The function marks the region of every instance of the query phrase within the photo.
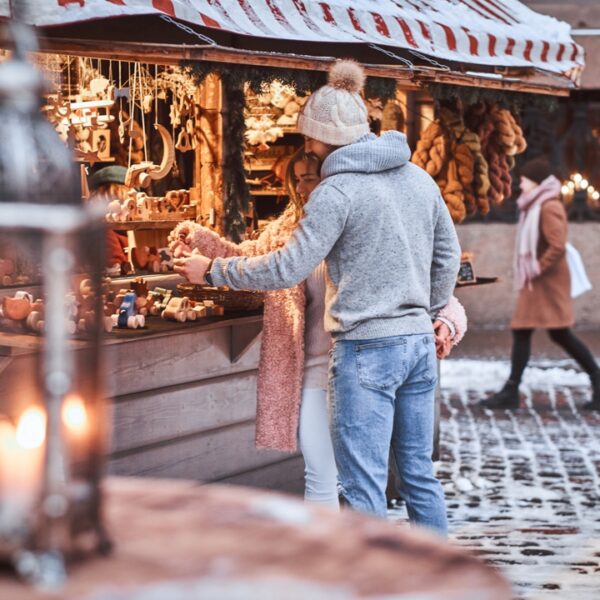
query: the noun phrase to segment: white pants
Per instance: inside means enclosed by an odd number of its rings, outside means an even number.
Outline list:
[[[305,501],[334,508],[339,509],[337,482],[337,473],[329,427],[329,421],[327,403],[327,391],[323,389],[311,389],[303,388],[299,422],[299,443],[305,464]]]

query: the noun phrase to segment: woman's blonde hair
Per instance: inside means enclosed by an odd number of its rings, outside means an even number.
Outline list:
[[[289,159],[287,165],[285,175],[285,186],[291,203],[294,207],[295,211],[295,220],[298,221],[304,216],[304,205],[308,199],[299,196],[296,191],[296,187],[298,182],[294,172],[294,167],[298,162],[305,161],[316,164],[318,174],[320,170],[320,160],[314,154],[306,154],[303,147],[299,147]]]

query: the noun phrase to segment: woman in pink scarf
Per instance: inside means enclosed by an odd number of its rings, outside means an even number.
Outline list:
[[[530,357],[531,339],[535,329],[546,329],[552,341],[560,346],[589,374],[593,389],[592,400],[584,405],[584,409],[600,409],[600,369],[588,348],[570,331],[574,322],[573,305],[570,293],[570,275],[566,257],[567,231],[568,227],[566,212],[560,200],[560,182],[552,173],[549,163],[543,158],[537,158],[527,162],[521,169],[521,194],[517,201],[519,210],[519,220],[517,233],[514,266],[516,285],[519,291],[518,301],[511,323],[513,342],[511,372],[508,380],[501,391],[479,403],[486,408],[497,409],[513,409],[519,407],[519,384]]]

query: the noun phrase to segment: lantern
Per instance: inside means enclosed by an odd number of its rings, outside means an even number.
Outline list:
[[[40,112],[40,99],[43,86],[41,75],[26,60],[25,52],[35,50],[35,39],[30,29],[13,22],[10,27],[15,47],[12,58],[0,65],[0,342],[4,362],[0,368],[0,562],[12,562],[18,573],[29,581],[49,586],[64,581],[66,560],[91,546],[104,551],[110,546],[102,526],[100,484],[107,442],[102,353],[102,332],[101,267],[103,263],[103,219],[94,206],[83,205],[70,152]]]

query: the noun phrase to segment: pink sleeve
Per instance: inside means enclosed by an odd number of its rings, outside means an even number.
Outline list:
[[[177,242],[180,235],[185,235],[187,242],[192,249],[197,249],[204,255],[210,258],[237,256],[247,254],[251,255],[256,242],[251,241],[240,244],[236,244],[225,239],[210,229],[192,221],[183,221],[174,228],[169,235],[169,244]]]
[[[255,256],[267,254],[283,244],[289,235],[282,234],[289,227],[290,217],[294,215],[290,207],[277,219],[270,222],[256,240],[245,240],[238,244],[232,242],[220,236],[211,229],[189,220],[181,222],[170,232],[168,240],[170,246],[178,242],[181,235],[185,236],[187,244],[193,249],[197,249],[204,255],[210,258],[238,256]]]
[[[437,316],[445,319],[453,323],[455,330],[455,334],[452,340],[453,345],[456,346],[463,338],[467,330],[467,317],[465,309],[456,297],[453,295],[447,305],[441,309]]]

